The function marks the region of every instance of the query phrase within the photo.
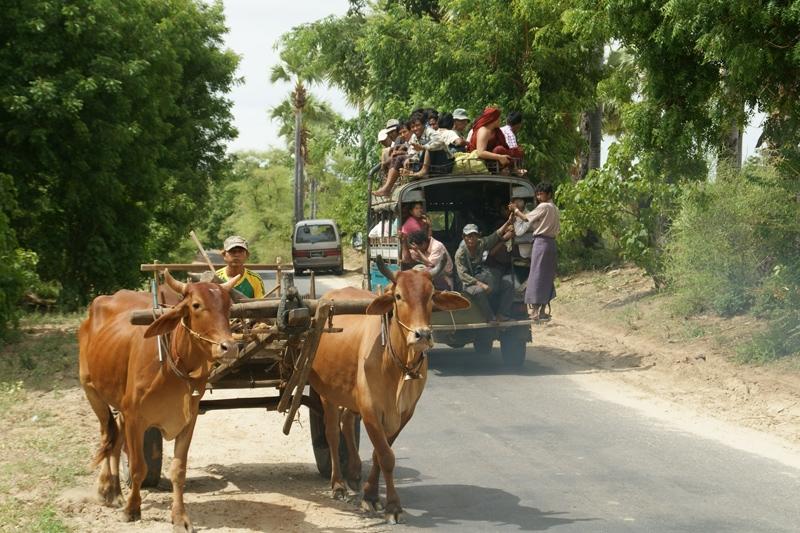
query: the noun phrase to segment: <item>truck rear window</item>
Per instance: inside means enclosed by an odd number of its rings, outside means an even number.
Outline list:
[[[336,242],[336,236],[335,231],[332,225],[306,225],[298,228],[296,235],[295,242],[299,244],[311,244],[321,242]]]

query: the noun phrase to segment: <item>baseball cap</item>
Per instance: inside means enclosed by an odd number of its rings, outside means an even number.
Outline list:
[[[383,129],[378,132],[378,141],[379,143],[385,141],[388,137],[388,129]]]
[[[389,130],[396,128],[400,126],[400,124],[399,120],[395,119],[389,119],[386,123],[386,129]]]
[[[517,186],[512,188],[512,196],[511,194],[512,199],[517,198],[531,198],[535,195],[526,187],[521,186]]]
[[[465,225],[463,229],[463,235],[469,235],[474,233],[476,234],[480,234],[479,230],[476,224],[474,224],[470,223],[470,224]]]
[[[243,237],[239,236],[231,236],[226,238],[223,244],[223,248],[226,252],[236,247],[241,247],[248,251],[248,243]]]
[[[455,120],[469,120],[469,118],[464,108],[456,108],[452,113],[454,121]]]

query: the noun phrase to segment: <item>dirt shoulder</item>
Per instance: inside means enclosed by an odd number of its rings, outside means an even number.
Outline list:
[[[571,364],[581,372],[601,374],[609,380],[630,386],[651,397],[671,402],[675,408],[686,413],[709,417],[767,433],[785,441],[794,448],[800,446],[800,373],[797,361],[790,359],[762,366],[743,365],[735,361],[736,348],[764,326],[751,317],[722,318],[709,316],[679,317],[670,312],[670,296],[656,293],[651,281],[635,268],[624,268],[604,273],[584,273],[561,281],[553,307],[554,319],[547,324],[534,327],[534,345],[545,345],[557,352],[561,361]]]

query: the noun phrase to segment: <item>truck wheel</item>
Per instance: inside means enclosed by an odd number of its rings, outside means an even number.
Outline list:
[[[473,341],[473,348],[476,353],[482,355],[490,355],[492,351],[493,345],[493,339],[491,335],[486,332],[478,331]]]
[[[161,477],[163,454],[163,441],[161,433],[159,429],[152,427],[147,429],[144,435],[143,455],[147,466],[147,473],[142,483],[142,487],[157,487]],[[126,485],[131,488],[132,482],[130,474],[128,458],[123,445],[120,463],[121,474]]]
[[[324,416],[309,408],[311,440],[316,464],[321,477],[326,479],[330,479],[332,470],[330,451],[325,434],[325,429]],[[341,470],[345,473],[348,463],[347,447],[343,436],[340,434],[339,449],[339,457]],[[355,430],[355,439],[356,449],[360,448],[361,417],[356,417]],[[311,393],[312,397],[319,398],[318,394],[311,388]]]
[[[526,358],[526,351],[527,339],[513,330],[509,330],[501,336],[501,351],[503,362],[506,366],[513,368],[521,368]]]
[[[296,268],[295,267],[294,272],[295,277],[300,277],[304,275],[304,269],[300,269]]]

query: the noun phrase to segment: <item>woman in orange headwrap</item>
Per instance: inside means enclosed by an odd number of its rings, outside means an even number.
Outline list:
[[[472,134],[468,149],[470,152],[475,151],[477,156],[482,159],[497,161],[501,168],[507,167],[511,161],[511,157],[507,154],[508,149],[505,145],[505,138],[500,130],[501,120],[501,113],[500,109],[493,107],[486,107],[483,112],[476,120],[472,129]]]

